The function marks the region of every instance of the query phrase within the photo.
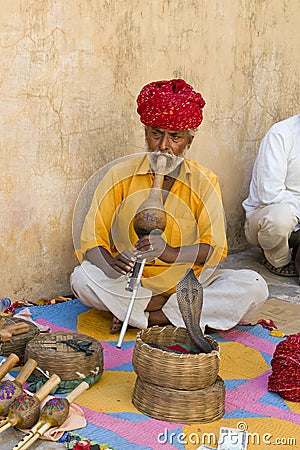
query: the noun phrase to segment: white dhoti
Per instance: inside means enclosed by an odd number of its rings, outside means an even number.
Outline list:
[[[291,252],[289,246],[289,239],[292,232],[298,223],[298,219],[295,213],[287,203],[283,203],[279,204],[274,204],[262,207],[250,212],[246,212],[245,231],[245,235],[248,242],[255,246],[259,246],[263,249],[266,259],[276,268],[283,267],[289,263],[291,259]]]
[[[199,280],[203,287],[203,305],[200,325],[202,329],[206,326],[216,329],[226,330],[233,327],[243,320],[250,322],[268,297],[268,289],[266,281],[257,273],[251,270],[237,270],[208,268],[200,275]],[[70,281],[72,290],[82,303],[93,308],[109,311],[120,320],[124,320],[131,294],[125,289],[127,282],[126,275],[115,279],[108,278],[103,271],[89,262],[85,260],[81,265],[76,267],[71,275]],[[144,311],[152,296],[151,291],[140,286],[137,295],[128,325],[143,329],[147,328],[149,313]],[[180,311],[175,293],[171,295],[162,310],[165,315],[174,326],[185,327]]]

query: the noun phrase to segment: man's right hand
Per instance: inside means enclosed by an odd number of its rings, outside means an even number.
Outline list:
[[[131,252],[127,250],[125,250],[125,251],[121,253],[114,257],[111,257],[111,260],[110,265],[113,270],[119,274],[118,276],[123,275],[125,275],[130,272],[133,268],[135,260],[135,258]],[[111,277],[114,278],[118,278],[116,277]]]
[[[115,279],[130,272],[134,266],[135,258],[133,254],[130,251],[126,250],[114,257],[110,253],[109,251],[102,247],[95,247],[95,248],[88,250],[85,255],[84,259],[87,260],[101,269],[109,278],[113,278]]]

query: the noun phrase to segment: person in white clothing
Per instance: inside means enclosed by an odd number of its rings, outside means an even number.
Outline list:
[[[299,249],[300,237],[300,226],[299,222],[300,214],[300,115],[296,115],[287,119],[274,124],[267,133],[261,142],[258,155],[254,164],[249,195],[242,204],[246,213],[245,228],[245,235],[248,242],[253,245],[261,247],[264,255],[266,268],[277,275],[298,277],[299,282],[300,266],[300,253]]]

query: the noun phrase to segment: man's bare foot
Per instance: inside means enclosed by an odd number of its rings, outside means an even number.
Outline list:
[[[122,323],[117,317],[113,316],[110,327],[110,334],[115,334],[119,333],[122,327]]]
[[[117,318],[118,317],[113,316],[110,327],[110,334],[116,334],[120,332],[123,324],[124,323]],[[134,328],[133,326],[129,325],[128,324],[128,329]]]

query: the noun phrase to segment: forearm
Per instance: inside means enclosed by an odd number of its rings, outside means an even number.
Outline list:
[[[121,275],[117,271],[112,268],[113,258],[109,251],[102,247],[96,247],[87,251],[83,259],[88,261],[94,265],[100,268],[108,277],[113,278],[117,278]]]
[[[159,235],[148,235],[142,237],[136,244],[134,254],[138,257],[144,257],[149,260],[157,258],[166,263],[170,264],[184,262],[189,262],[203,265],[209,258],[213,251],[213,247],[208,244],[201,243],[188,246],[184,246],[172,247],[166,243],[166,241]]]
[[[113,257],[108,250],[102,247],[96,247],[87,251],[84,259],[88,260],[90,262],[100,268],[108,277],[113,278],[117,278],[121,275],[125,275],[129,273],[133,268],[135,259],[131,253],[127,250]]]
[[[194,245],[178,247],[174,247],[166,246],[165,250],[159,258],[164,262],[169,263],[187,262],[191,262],[203,265],[210,255],[214,249],[210,245],[206,244],[196,244]]]

